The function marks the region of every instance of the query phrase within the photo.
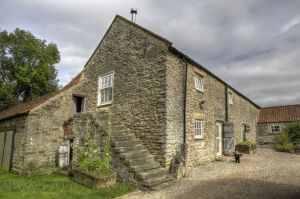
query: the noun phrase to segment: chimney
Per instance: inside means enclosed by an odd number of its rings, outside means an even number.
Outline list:
[[[136,22],[136,19],[137,9],[131,8],[131,12],[130,10],[131,16],[131,20],[132,22]]]

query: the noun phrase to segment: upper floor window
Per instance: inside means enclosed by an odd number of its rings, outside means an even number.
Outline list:
[[[98,100],[98,105],[104,105],[112,103],[113,97],[113,73],[110,73],[103,76],[100,76],[99,79]]]
[[[232,92],[229,92],[228,95],[228,103],[232,105],[233,105],[233,96]]]
[[[279,133],[281,130],[280,126],[278,125],[272,125],[271,128],[271,133]]]
[[[203,91],[203,80],[202,76],[196,74],[195,78],[194,76],[195,86],[196,90]]]
[[[195,139],[199,139],[203,138],[203,121],[199,120],[195,120]]]

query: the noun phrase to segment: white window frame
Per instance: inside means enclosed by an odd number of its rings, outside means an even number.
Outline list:
[[[202,76],[198,74],[196,74],[194,78],[195,89],[198,91],[204,92],[202,91],[204,91],[203,82],[203,76]]]
[[[111,104],[113,101],[113,95],[114,79],[114,72],[110,72],[108,73],[107,73],[103,75],[99,76],[98,81],[98,100],[97,105],[100,106]],[[110,101],[101,102],[101,90],[104,89],[110,88],[111,87],[112,89],[112,97]],[[102,79],[107,77],[111,76],[111,86],[103,88],[102,87]]]
[[[271,125],[270,128],[270,132],[273,133],[280,133],[281,131],[281,126],[279,125]],[[275,130],[276,128],[277,126],[279,130],[277,131]],[[273,130],[274,127],[274,132]]]
[[[233,105],[233,93],[232,92],[228,92],[228,103],[232,105]]]
[[[201,120],[195,120],[194,125],[195,125],[194,128],[195,126],[194,138],[197,139],[203,139],[203,121]],[[200,131],[200,135],[199,133]]]

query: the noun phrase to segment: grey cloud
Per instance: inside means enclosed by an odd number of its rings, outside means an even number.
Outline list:
[[[61,62],[58,66],[60,83],[65,84],[81,70],[104,34],[116,14],[130,18],[129,11],[131,7],[138,8],[137,23],[168,39],[173,42],[174,46],[196,60],[261,106],[268,106],[282,104],[300,103],[300,82],[299,78],[300,72],[300,37],[300,13],[300,1],[296,0],[283,1],[279,0],[256,0],[250,1],[228,0],[221,1],[211,0],[204,1],[194,0],[182,1],[176,0],[172,1],[162,0],[158,1],[150,0],[131,0],[127,1],[119,0],[89,0],[85,1],[73,0],[45,0],[41,1],[33,0],[2,0],[0,10],[0,19],[1,29],[12,30],[17,27],[27,29],[39,37],[58,44],[61,54]]]

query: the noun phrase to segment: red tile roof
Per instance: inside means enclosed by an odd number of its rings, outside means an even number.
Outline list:
[[[258,123],[266,123],[285,122],[290,122],[299,121],[300,119],[300,104],[298,105],[292,105],[273,107],[263,108],[260,110],[260,114],[259,118]]]
[[[53,97],[61,93],[79,83],[81,79],[83,72],[80,72],[77,76],[70,81],[67,85],[60,89],[51,93],[45,95],[38,98],[24,103],[18,104],[14,106],[4,110],[1,112],[0,113],[0,120],[2,120],[17,116],[25,114],[28,114],[30,111],[31,110],[41,104]]]

